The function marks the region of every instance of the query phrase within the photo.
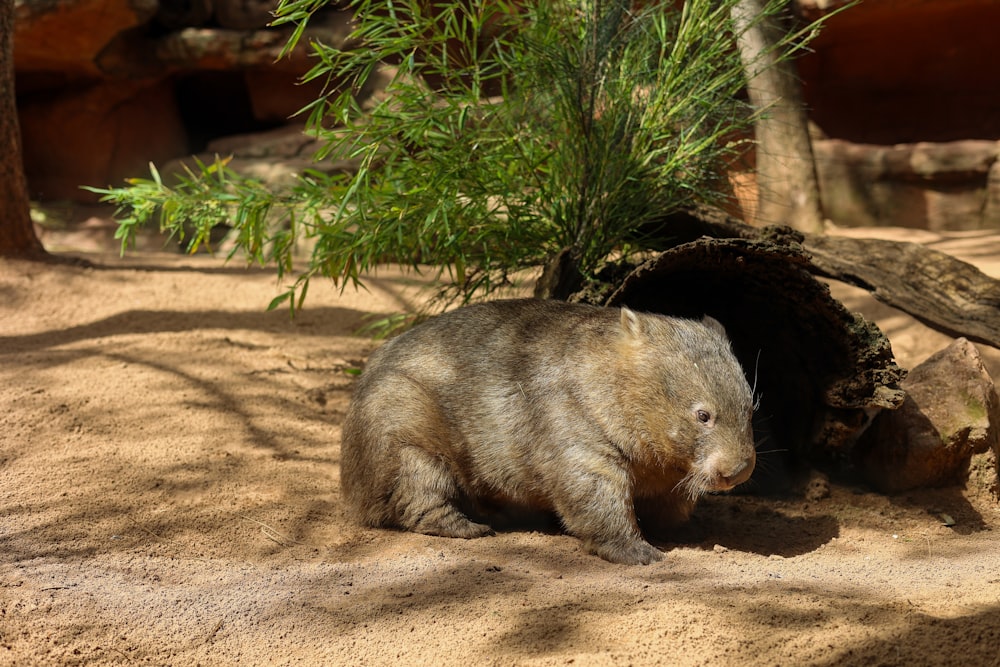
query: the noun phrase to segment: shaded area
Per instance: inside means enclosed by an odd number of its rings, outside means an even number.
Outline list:
[[[226,340],[212,339],[190,347],[186,355],[162,354],[139,345],[117,343],[115,353],[96,349],[50,352],[51,361],[43,366],[28,358],[23,368],[33,376],[31,383],[0,393],[0,398],[30,425],[9,433],[0,468],[9,481],[4,514],[9,522],[3,534],[4,552],[14,560],[87,557],[120,550],[127,552],[151,540],[169,553],[177,546],[173,541],[222,533],[231,537],[210,540],[200,548],[207,554],[226,554],[235,544],[231,536],[258,532],[258,526],[243,521],[281,516],[281,530],[297,541],[329,520],[337,494],[335,434],[329,423],[339,412],[311,401],[307,387],[314,383],[345,406],[353,380],[332,365],[319,364],[315,369],[289,367],[286,354],[252,351],[258,358],[245,365],[232,363],[235,346]],[[44,378],[67,372],[95,378],[84,391],[77,381],[60,386]],[[122,439],[123,427],[131,446],[102,450],[102,442]],[[38,486],[55,490],[25,501],[13,500]],[[287,485],[276,488],[271,478],[287,479]],[[226,517],[224,526],[216,525],[220,511]],[[18,362],[5,355],[7,369]],[[51,461],[47,467],[37,466],[38,459]]]
[[[290,320],[288,310],[230,312],[214,310],[199,311],[139,310],[120,312],[100,320],[56,330],[13,336],[0,336],[0,349],[14,351],[43,349],[122,334],[137,335],[185,332],[210,329],[291,332],[303,336],[328,334],[323,325],[332,321],[337,322],[337,328],[355,331],[363,325],[362,312],[338,308],[316,308],[303,311],[295,321]]]
[[[778,556],[789,558],[812,552],[840,536],[840,522],[835,516],[818,513],[803,514],[783,511],[781,507],[745,501],[737,497],[709,497],[702,500],[689,522],[675,529],[672,540],[677,544],[696,544],[706,549],[720,548],[764,556]]]

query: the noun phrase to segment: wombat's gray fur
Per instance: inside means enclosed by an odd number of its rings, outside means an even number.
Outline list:
[[[581,538],[589,550],[614,563],[645,564],[662,559],[663,553],[646,542],[640,530],[655,530],[686,519],[701,493],[730,489],[748,479],[756,462],[752,430],[753,394],[720,324],[708,317],[700,321],[531,299],[499,301],[466,307],[437,317],[388,342],[373,354],[358,384],[343,427],[342,484],[346,505],[357,520],[371,526],[394,526],[426,534],[470,538],[492,533],[489,526],[469,520],[462,507],[517,507],[555,512],[567,531]]]

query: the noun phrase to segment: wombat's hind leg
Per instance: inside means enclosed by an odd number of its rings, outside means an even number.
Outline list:
[[[472,522],[458,509],[455,502],[459,493],[453,478],[444,462],[418,447],[408,446],[400,449],[400,463],[398,483],[392,495],[392,500],[400,527],[419,533],[448,537],[471,538],[492,534],[492,529],[487,525]]]

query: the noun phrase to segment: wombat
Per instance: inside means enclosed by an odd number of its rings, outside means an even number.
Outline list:
[[[648,564],[664,556],[642,537],[688,518],[697,498],[705,492],[729,490],[748,479],[755,465],[752,392],[721,325],[713,319],[693,320],[554,301],[528,299],[498,301],[456,309],[420,325],[383,345],[372,356],[359,381],[343,427],[342,486],[347,508],[359,522],[371,526],[392,526],[432,535],[469,538],[492,534],[490,526],[472,521],[466,508],[521,508],[554,513],[568,532],[581,538],[589,551],[615,563]]]

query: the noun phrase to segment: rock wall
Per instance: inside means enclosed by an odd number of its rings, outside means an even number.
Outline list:
[[[126,177],[146,174],[148,161],[160,164],[204,150],[218,138],[247,134],[254,136],[288,125],[291,116],[320,92],[317,86],[298,86],[297,79],[311,64],[303,49],[277,62],[289,30],[265,27],[278,0],[16,0],[15,67],[28,179],[34,199],[87,201],[91,196],[78,186],[118,184]],[[839,225],[890,224],[937,229],[968,229],[999,226],[1000,175],[996,141],[1000,139],[1000,68],[995,67],[995,29],[1000,23],[1000,3],[990,0],[866,0],[834,16],[799,63],[810,119],[817,132],[816,151],[826,214]],[[343,44],[348,35],[350,14],[331,5],[309,30],[331,44]],[[797,13],[810,20],[844,6],[844,0],[793,0]]]
[[[997,66],[996,40],[1000,17],[1000,3],[990,0],[865,0],[831,18],[799,62],[806,102],[811,110],[811,120],[830,138],[869,144],[944,142],[968,139],[1000,139],[1000,70]],[[846,0],[796,0],[799,12],[807,19],[817,18],[844,5]]]
[[[202,150],[217,137],[272,129],[287,124],[292,116],[320,93],[319,85],[300,85],[299,78],[311,66],[304,47],[278,61],[291,29],[267,28],[275,2],[258,0],[17,0],[15,43],[16,86],[24,146],[26,172],[33,199],[92,201],[79,186],[119,184],[125,177],[148,174],[148,162],[161,163]],[[312,24],[304,41],[316,36],[331,44],[343,44],[349,33],[349,14],[331,8]]]
[[[820,138],[813,143],[826,216],[841,226],[884,224],[944,230],[1000,228],[1000,69],[996,65],[996,30],[1000,23],[1000,3],[988,0],[865,0],[833,17],[798,63],[811,122]],[[795,0],[801,16],[812,20],[844,6],[845,0]]]
[[[891,225],[940,231],[1000,228],[1000,142],[988,140],[973,140],[884,145],[854,143],[840,139],[814,141],[814,151],[825,216],[843,226]]]

